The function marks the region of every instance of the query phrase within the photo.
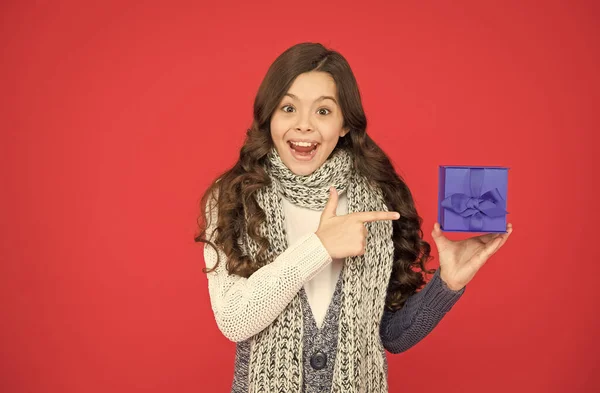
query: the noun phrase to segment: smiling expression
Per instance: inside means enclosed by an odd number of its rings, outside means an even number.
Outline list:
[[[298,75],[272,115],[270,124],[271,136],[277,151],[285,165],[296,175],[310,175],[325,162],[335,147],[339,138],[344,136],[349,130],[342,128],[344,121],[339,103],[336,85],[330,74],[318,71],[312,71]],[[313,149],[303,154],[302,150]]]

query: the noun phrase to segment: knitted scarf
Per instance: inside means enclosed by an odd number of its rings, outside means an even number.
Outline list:
[[[335,360],[331,392],[361,392],[376,393],[387,392],[387,377],[384,367],[384,358],[379,329],[393,260],[392,222],[388,220],[365,223],[368,232],[365,253],[359,256],[346,257],[342,272],[343,288],[339,318],[337,352]],[[266,212],[267,221],[259,228],[261,235],[269,238],[268,261],[272,261],[288,247],[281,201],[281,194],[295,204],[315,210],[323,210],[329,196],[329,186],[334,185],[339,192],[347,191],[348,213],[363,211],[388,211],[380,188],[370,186],[364,176],[358,174],[353,168],[353,157],[350,151],[343,149],[335,149],[321,167],[308,176],[296,175],[284,164],[274,147],[269,153],[263,167],[272,179],[271,184],[260,189],[255,195],[258,204]],[[251,338],[251,352],[249,366],[249,385],[251,393],[280,392],[298,393],[302,391],[303,377],[302,345],[303,341],[303,311],[298,293],[280,315],[266,328]],[[251,257],[257,256],[259,245],[246,234],[242,244]]]

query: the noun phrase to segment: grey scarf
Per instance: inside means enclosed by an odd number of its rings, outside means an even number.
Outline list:
[[[346,258],[342,272],[343,288],[338,330],[338,343],[331,391],[347,393],[356,392],[380,393],[387,392],[387,379],[379,330],[393,259],[392,222],[386,221],[365,222],[368,233],[365,254]],[[260,234],[269,238],[268,260],[272,261],[288,247],[284,225],[284,216],[281,201],[281,194],[295,204],[315,210],[322,210],[329,197],[329,186],[334,185],[339,192],[347,191],[348,213],[363,211],[388,211],[380,188],[370,186],[366,178],[353,170],[353,155],[348,150],[336,149],[316,171],[306,176],[296,175],[284,165],[277,151],[273,148],[268,155],[264,167],[272,180],[271,185],[261,188],[256,194],[257,203],[266,212],[267,221],[261,225]],[[303,331],[303,311],[298,293],[280,315],[266,328],[251,338],[251,351],[249,369],[249,385],[251,393],[287,392],[298,393],[302,391],[303,373],[302,345]],[[245,236],[244,247],[250,256],[256,256],[259,248],[255,241]]]

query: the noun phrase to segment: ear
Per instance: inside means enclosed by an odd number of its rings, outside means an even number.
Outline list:
[[[350,131],[349,128],[346,128],[342,129],[342,131],[340,131],[340,137],[343,137]]]

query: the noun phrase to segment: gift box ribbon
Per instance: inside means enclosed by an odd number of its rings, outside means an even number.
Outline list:
[[[479,231],[482,229],[484,216],[493,217],[500,217],[508,213],[504,208],[504,201],[498,189],[494,188],[481,194],[484,177],[484,168],[473,168],[469,170],[470,176],[470,180],[469,184],[471,195],[460,193],[454,193],[445,198],[440,205],[445,208],[461,216],[469,219],[469,230],[474,231]]]

